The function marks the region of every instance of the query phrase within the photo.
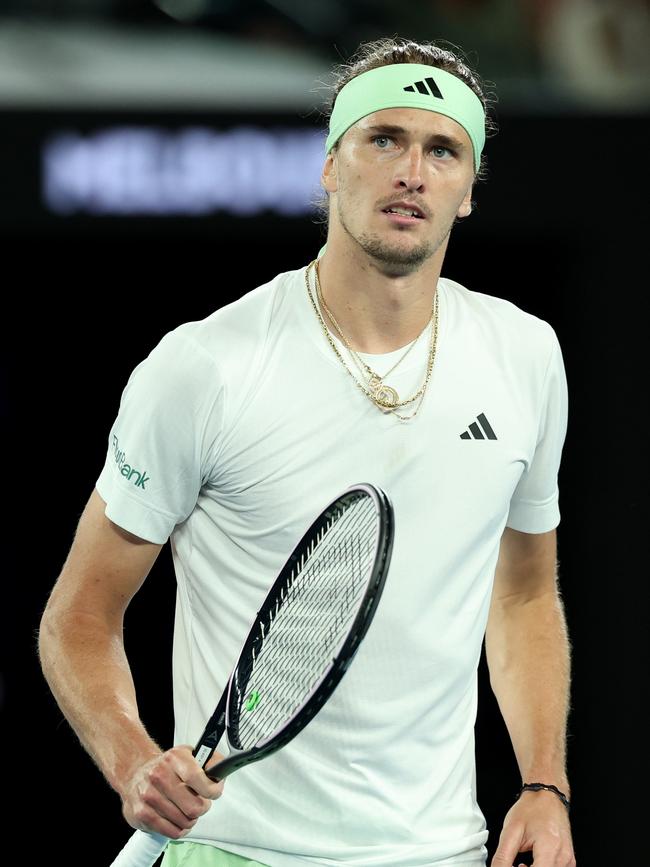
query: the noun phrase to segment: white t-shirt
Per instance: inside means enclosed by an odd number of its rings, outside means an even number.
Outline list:
[[[195,743],[212,712],[262,599],[293,547],[325,503],[356,481],[383,486],[394,504],[396,529],[391,567],[378,611],[357,656],[331,699],[304,731],[280,752],[227,778],[224,794],[198,822],[189,837],[277,867],[344,864],[359,867],[413,867],[484,864],[487,829],[476,799],[474,733],[477,702],[477,674],[500,538],[505,526],[529,533],[548,532],[559,523],[557,475],[566,428],[566,384],[560,348],[552,327],[504,300],[470,291],[448,278],[439,279],[439,334],[435,365],[419,415],[406,423],[380,411],[355,385],[327,341],[308,296],[304,268],[282,274],[201,321],[185,323],[167,334],[130,375],[109,437],[107,461],[96,485],[112,522],[156,544],[170,539],[178,584],[173,663],[176,743]],[[428,349],[426,332],[387,381],[404,398],[423,382]],[[388,371],[405,350],[364,357],[379,374]]]

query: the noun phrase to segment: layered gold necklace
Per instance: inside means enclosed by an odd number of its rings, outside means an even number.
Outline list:
[[[436,353],[438,330],[438,292],[435,291],[431,319],[421,334],[431,325],[431,333],[426,373],[424,383],[412,396],[404,400],[400,400],[397,391],[383,381],[407,356],[421,335],[412,342],[405,352],[389,370],[381,376],[374,371],[370,367],[351,346],[332,313],[325,303],[321,290],[318,269],[318,260],[312,260],[305,272],[305,283],[310,300],[331,348],[357,386],[381,411],[395,415],[400,421],[406,421],[415,417],[420,409],[432,372]],[[340,354],[320,311],[319,304],[327,314],[341,338],[358,370],[368,380],[364,383],[358,379]],[[313,297],[309,281],[309,273],[313,265],[314,269],[316,292],[318,305]],[[420,400],[410,415],[399,414],[396,410]]]

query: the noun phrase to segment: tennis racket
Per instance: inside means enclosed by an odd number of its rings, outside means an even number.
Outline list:
[[[269,756],[290,742],[309,722],[330,697],[351,662],[375,614],[390,563],[394,529],[393,508],[385,492],[369,483],[351,486],[328,505],[305,533],[282,569],[258,612],[227,685],[192,754],[204,769],[225,731],[230,754],[205,772],[213,779],[221,780],[238,769]],[[136,831],[116,858],[111,867],[151,867],[167,846],[168,838],[158,834]]]

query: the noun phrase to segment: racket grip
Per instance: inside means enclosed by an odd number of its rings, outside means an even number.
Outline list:
[[[112,863],[110,867],[152,867],[163,852],[168,842],[168,838],[153,832],[150,833],[136,830]]]

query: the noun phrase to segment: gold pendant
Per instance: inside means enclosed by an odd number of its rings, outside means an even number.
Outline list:
[[[383,384],[377,391],[375,395],[376,401],[382,405],[382,408],[390,409],[396,406],[399,401],[399,397],[396,391],[392,388]]]
[[[399,402],[399,397],[396,390],[382,383],[381,379],[374,374],[369,381],[368,387],[376,403],[380,405],[382,409],[388,411],[395,407]]]

